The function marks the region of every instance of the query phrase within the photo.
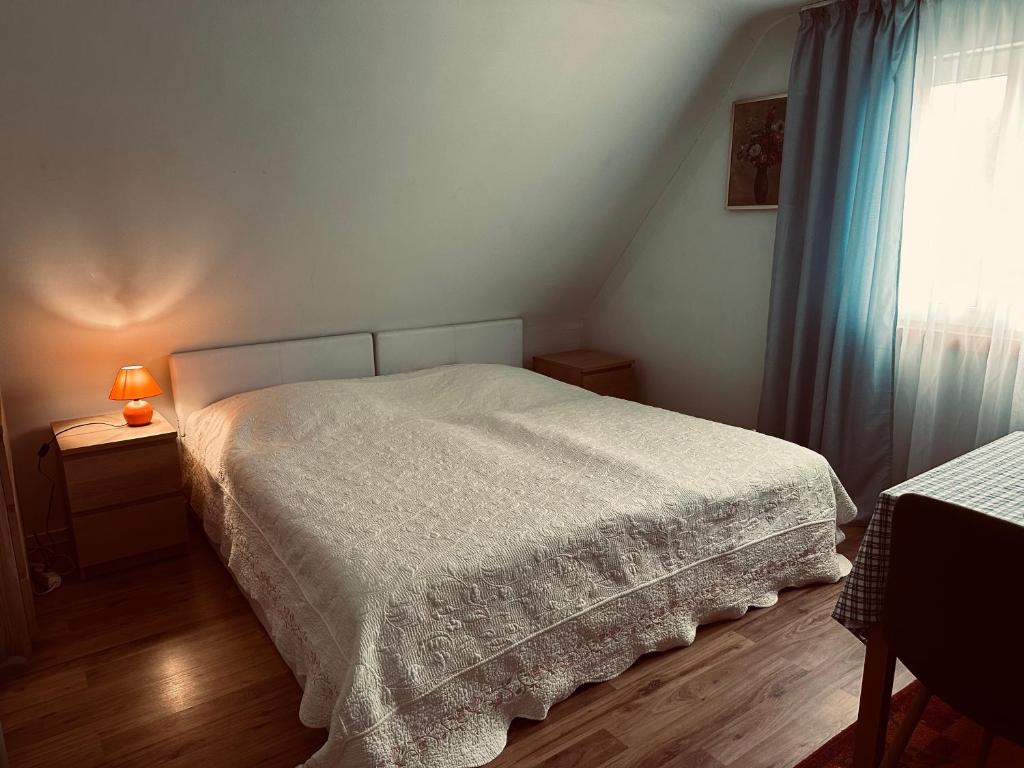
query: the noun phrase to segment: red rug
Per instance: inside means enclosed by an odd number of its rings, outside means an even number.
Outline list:
[[[983,737],[983,729],[933,696],[929,702],[900,763],[901,768],[975,768]],[[796,768],[849,768],[852,764],[855,723],[844,730],[799,764]],[[1024,764],[1024,749],[1002,739],[995,738],[986,768],[1021,768]],[[893,734],[918,689],[919,683],[914,682],[895,695],[891,708],[889,734]]]

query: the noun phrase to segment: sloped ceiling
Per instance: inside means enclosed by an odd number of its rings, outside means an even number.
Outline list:
[[[694,141],[712,104],[770,20],[794,4],[752,0],[361,0],[357,2],[210,0],[81,3],[29,0],[2,4],[0,16],[0,376],[23,468],[49,420],[111,409],[103,400],[115,368],[129,361],[146,363],[166,386],[166,355],[175,349],[329,333],[522,315],[528,318],[579,318]],[[40,491],[34,474],[21,472],[18,479]]]

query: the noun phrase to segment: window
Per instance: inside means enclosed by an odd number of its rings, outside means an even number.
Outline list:
[[[1007,74],[956,79],[957,67],[945,64],[952,82],[941,82],[924,91],[924,103],[915,106],[913,134],[905,204],[899,299],[901,326],[919,325],[931,320],[940,324],[983,333],[999,314],[1017,331],[1024,331],[1024,313],[1015,306],[1024,300],[1024,256],[1020,232],[1024,224],[1024,174],[1019,147],[1011,147],[1005,131],[1017,129],[1006,112],[1021,108],[1009,99]],[[999,64],[1002,57],[989,54],[989,64]]]
[[[1024,426],[1024,146],[1024,4],[1017,0],[947,0],[922,4],[901,250],[895,396],[894,467],[897,476],[911,476]]]

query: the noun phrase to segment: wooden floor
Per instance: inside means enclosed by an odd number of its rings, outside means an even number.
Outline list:
[[[30,671],[0,690],[0,716],[13,768],[119,766],[294,766],[317,750],[325,732],[302,728],[297,717],[300,689],[203,536],[194,532],[187,556],[80,583],[71,583],[38,600],[40,638]],[[751,611],[742,619],[702,628],[693,647],[645,657],[618,679],[584,688],[554,708],[543,722],[515,721],[507,749],[491,766],[609,768],[677,766],[688,768],[791,766],[855,719],[863,646],[829,617],[840,586],[830,585],[785,592],[775,608]],[[898,686],[908,678],[901,670]]]

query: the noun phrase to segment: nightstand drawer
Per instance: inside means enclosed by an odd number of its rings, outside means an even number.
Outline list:
[[[63,463],[70,509],[73,514],[150,497],[173,493],[180,489],[181,483],[178,461],[178,449],[175,441],[163,441],[121,449],[82,453],[66,457]]]
[[[597,394],[631,400],[635,400],[635,387],[632,366],[613,370],[583,374],[580,386]]]
[[[183,544],[187,539],[185,504],[180,494],[171,497],[79,515],[74,519],[74,533],[79,567],[83,569],[99,563],[105,563]]]
[[[535,356],[533,360],[535,372],[581,387],[597,394],[631,400],[636,400],[636,388],[634,376],[634,360],[628,357],[590,350],[573,350],[564,352]]]

